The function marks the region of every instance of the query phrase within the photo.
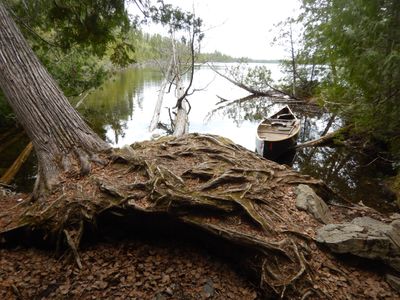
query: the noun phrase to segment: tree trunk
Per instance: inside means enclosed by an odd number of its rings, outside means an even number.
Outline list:
[[[70,171],[78,165],[82,174],[90,171],[90,160],[97,153],[109,149],[108,145],[95,134],[85,123],[74,108],[70,104],[56,83],[40,62],[24,38],[2,3],[0,1],[0,87],[5,94],[6,98],[32,142],[37,155],[39,167],[38,180],[36,186],[40,192],[52,189],[59,181],[59,175],[65,171]]]
[[[211,65],[209,64],[210,68],[216,73],[230,82],[235,85],[247,91],[253,95],[256,96],[264,97],[268,97],[270,100],[280,102],[278,101],[283,101],[292,103],[296,103],[294,101],[297,103],[302,103],[306,102],[296,97],[270,85],[267,82],[267,87],[271,90],[268,90],[264,91],[255,89],[241,82],[239,82],[221,73],[215,68]],[[285,97],[287,96],[291,97],[288,99]]]
[[[290,36],[291,54],[292,73],[292,91],[293,97],[296,97],[296,83],[297,73],[296,66],[294,45],[293,36],[292,26],[290,23]]]
[[[176,89],[175,93],[176,93],[177,102],[176,106],[177,110],[176,116],[174,120],[174,127],[173,136],[180,136],[188,133],[188,126],[189,128],[188,119],[188,115],[185,102],[185,97],[187,92],[184,88],[182,84],[182,76],[180,68],[180,60],[179,62],[176,46],[175,36],[171,34],[173,56],[173,60],[175,76]]]
[[[174,122],[174,129],[173,136],[177,137],[185,134],[188,133],[189,129],[189,123],[187,110],[187,106],[185,102],[183,100],[178,108],[176,116]],[[182,93],[183,89],[184,88],[180,85],[180,81],[178,86],[177,84],[178,92],[179,98]]]
[[[165,93],[166,88],[170,81],[171,73],[173,65],[173,58],[171,58],[169,64],[168,62],[168,67],[165,76],[164,80],[161,85],[160,92],[159,90],[158,98],[153,115],[149,128],[149,131],[154,131],[157,127],[159,121],[163,100]]]
[[[321,137],[325,136],[328,132],[332,125],[335,120],[336,116],[336,114],[333,114],[330,118],[324,130],[321,135]]]
[[[325,145],[332,142],[340,134],[344,134],[349,131],[349,127],[344,127],[335,131],[322,136],[316,139],[299,144],[295,146],[296,149],[310,147],[316,147]]]

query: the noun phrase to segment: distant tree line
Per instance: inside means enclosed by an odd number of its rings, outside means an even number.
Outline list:
[[[160,62],[167,59],[167,50],[171,44],[170,38],[157,34],[149,34],[141,31],[139,19],[129,19],[122,1],[98,1],[96,10],[90,0],[79,1],[75,0],[62,4],[58,1],[43,0],[35,1],[18,1],[4,0],[5,4],[12,13],[14,18],[34,51],[46,68],[56,81],[67,97],[76,97],[91,89],[99,87],[115,70],[136,63]],[[0,89],[0,126],[2,127],[15,122],[14,115],[6,103]],[[212,53],[205,53],[196,58],[196,62],[231,62],[239,60],[216,51]],[[148,18],[157,18],[157,14],[155,13]],[[185,41],[179,42],[183,48]],[[154,7],[147,11],[155,11]]]

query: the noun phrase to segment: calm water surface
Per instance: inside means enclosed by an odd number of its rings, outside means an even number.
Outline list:
[[[138,141],[150,139],[152,135],[148,130],[162,78],[159,70],[150,68],[129,68],[117,74],[100,88],[89,95],[80,105],[79,110],[89,124],[107,141],[115,147],[119,147]],[[219,76],[206,66],[199,66],[196,70],[193,88],[200,90],[189,97],[191,111],[189,115],[190,132],[208,133],[222,135],[253,151],[255,147],[255,133],[258,122],[265,116],[277,111],[281,106],[272,104],[266,97],[237,102],[231,105],[222,104],[216,105],[222,99],[233,100],[245,97],[249,94]],[[390,165],[379,159],[370,158],[358,153],[352,153],[339,148],[319,147],[321,148],[308,148],[298,151],[293,159],[292,166],[299,171],[322,179],[346,197],[356,202],[362,202],[382,210],[395,210],[395,204],[389,200],[388,192],[381,183],[391,170]],[[302,120],[302,130],[298,140],[302,142],[319,137],[326,127],[331,116],[320,112],[305,112],[303,107],[291,107]],[[169,123],[168,107],[172,108],[176,101],[172,92],[165,95],[161,117],[162,123]],[[275,79],[281,76],[278,64],[267,64]],[[32,181],[35,169],[30,172],[25,170],[23,179],[17,180],[27,182]],[[336,118],[329,131],[339,128],[342,122]],[[222,71],[233,64],[217,64],[216,66]],[[31,179],[27,178],[29,173]]]

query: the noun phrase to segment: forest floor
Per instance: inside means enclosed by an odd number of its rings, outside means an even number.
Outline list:
[[[210,136],[191,135],[180,139],[167,139],[138,144],[129,149],[114,153],[113,162],[104,167],[93,168],[90,176],[80,178],[73,174],[66,178],[61,187],[43,202],[30,203],[27,195],[0,193],[0,293],[0,299],[263,299],[261,295],[289,299],[400,299],[400,295],[385,282],[385,276],[391,269],[382,263],[346,255],[335,255],[315,241],[316,231],[322,225],[307,213],[296,208],[295,188],[301,182],[317,188],[325,188],[322,182],[299,174],[288,168],[258,157],[253,153],[221,138]],[[336,223],[346,222],[357,217],[368,216],[387,221],[383,216],[365,208],[351,209],[345,206],[331,205],[330,210]],[[52,246],[45,251],[42,239]],[[68,242],[73,237],[79,236],[79,242]],[[65,251],[67,241],[70,247],[69,251]],[[14,227],[25,230],[19,232]]]
[[[134,238],[122,238],[117,240],[105,237],[93,244],[83,246],[80,252],[83,268],[79,269],[70,256],[56,255],[54,250],[47,250],[42,248],[18,246],[0,249],[0,299],[153,299],[157,300],[174,299],[257,299],[257,288],[234,268],[232,264],[211,254],[206,250],[197,247],[192,243],[164,237],[149,238],[141,236]],[[0,198],[0,212],[5,212],[27,199],[27,195],[18,194]],[[0,218],[0,232],[12,218]]]
[[[79,269],[72,257],[68,255],[56,255],[54,249],[47,250],[42,248],[23,246],[10,247],[0,249],[0,299],[152,299],[156,300],[175,299],[261,299],[258,286],[251,282],[232,261],[228,261],[201,247],[196,242],[163,236],[149,238],[139,234],[135,237],[119,236],[106,236],[85,245],[79,250],[83,268]],[[330,256],[320,259],[321,272],[332,282],[332,290],[327,291],[326,299],[344,299],[335,295],[335,290],[342,289],[348,294],[347,299],[399,299],[399,295],[384,281],[384,267],[379,264],[352,257],[346,257],[338,264],[332,265]],[[0,211],[4,212],[19,203],[24,195],[8,196],[0,202]],[[7,224],[3,217],[0,223],[0,230]],[[310,295],[307,299],[321,299]]]

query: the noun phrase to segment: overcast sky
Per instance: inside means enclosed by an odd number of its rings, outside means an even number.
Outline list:
[[[166,3],[170,3],[190,11],[194,5],[196,14],[204,20],[205,38],[202,43],[203,52],[212,52],[216,50],[235,57],[246,57],[258,59],[277,59],[285,57],[284,51],[278,46],[272,47],[270,44],[274,36],[274,25],[290,16],[296,16],[300,5],[298,0],[192,0],[165,0]]]

